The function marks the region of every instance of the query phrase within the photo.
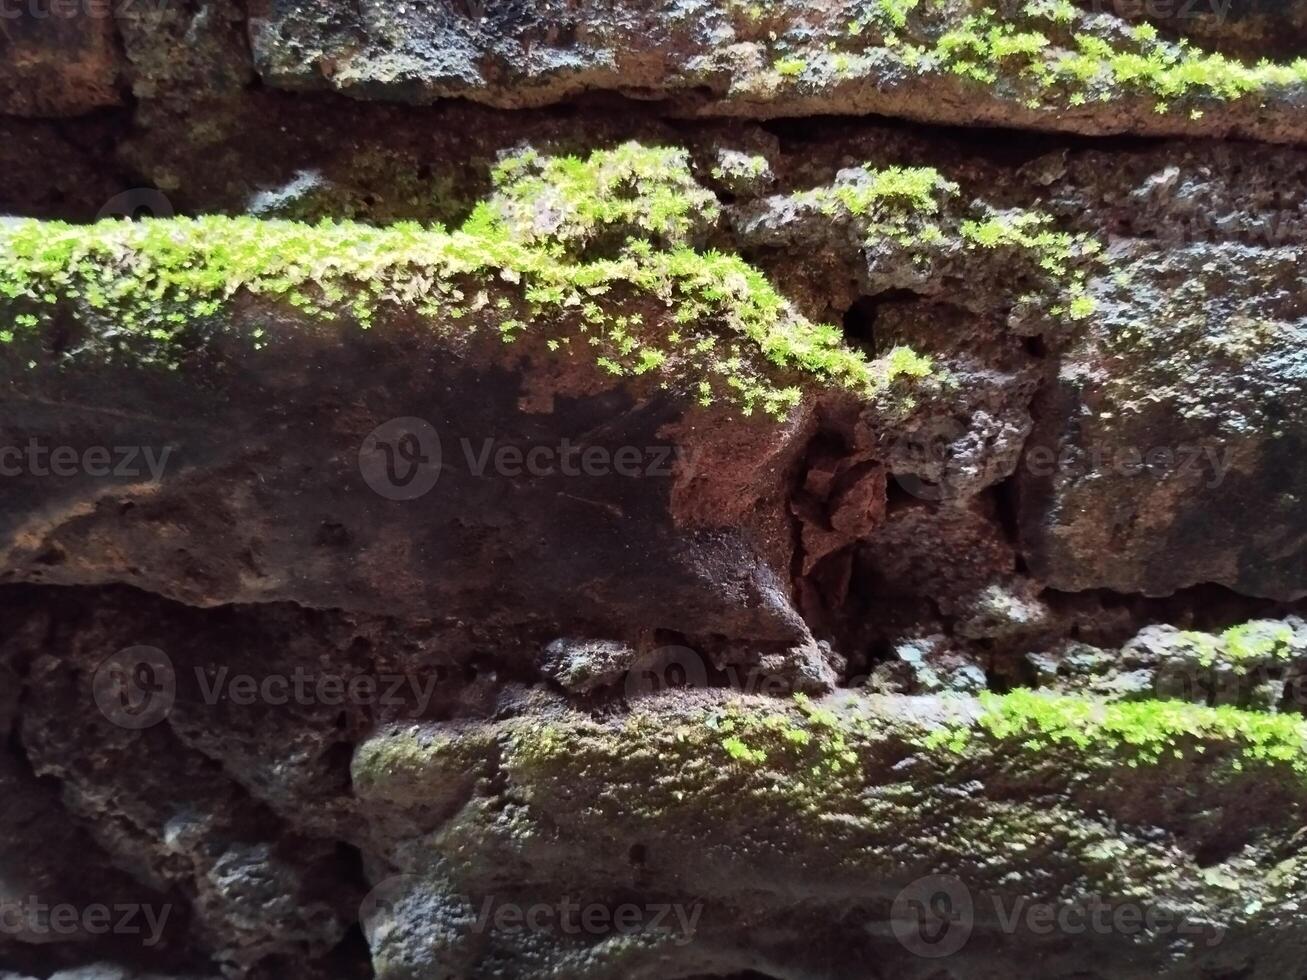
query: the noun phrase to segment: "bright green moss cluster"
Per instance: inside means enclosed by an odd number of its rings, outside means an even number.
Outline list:
[[[1053,315],[1079,321],[1087,317],[1095,310],[1095,303],[1087,293],[1086,279],[1087,271],[1081,260],[1092,258],[1101,252],[1101,244],[1084,233],[1075,234],[1051,229],[1053,218],[1049,215],[1032,211],[1014,211],[995,214],[984,221],[965,220],[960,227],[961,237],[972,246],[984,249],[1017,249],[1030,256],[1038,267],[1056,283],[1062,293],[1063,302],[1053,306],[1049,312]]]
[[[448,331],[496,330],[507,343],[530,329],[561,355],[585,353],[604,370],[619,376],[649,376],[665,386],[687,390],[704,405],[720,400],[749,414],[760,408],[780,417],[800,400],[803,380],[877,395],[896,378],[928,375],[930,362],[902,349],[874,362],[846,346],[838,327],[810,322],[795,312],[762,273],[738,256],[694,249],[684,242],[717,213],[708,193],[694,183],[683,152],[628,145],[581,160],[523,154],[507,160],[495,174],[498,190],[456,233],[405,222],[380,229],[350,222],[301,223],[220,217],[103,223],[88,227],[20,220],[0,229],[0,316],[0,342],[35,336],[69,306],[94,326],[98,353],[178,366],[179,350],[192,348],[210,332],[232,330],[231,305],[244,295],[285,303],[304,317],[328,322],[350,317],[364,329],[391,316],[416,313]],[[256,326],[249,337],[256,348],[272,341]]]
[[[1239,673],[1260,665],[1292,659],[1294,652],[1294,629],[1286,623],[1268,620],[1255,620],[1228,628],[1218,636],[1198,631],[1182,631],[1178,637],[1192,648],[1200,665],[1204,667],[1227,666]]]
[[[716,197],[693,178],[687,151],[676,147],[650,147],[630,141],[610,150],[595,151],[585,158],[574,156],[543,156],[532,148],[509,156],[494,169],[495,195],[473,219],[476,225],[501,223],[516,239],[529,244],[555,244],[569,249],[588,244],[607,234],[646,239],[667,247],[690,244],[720,216]]]
[[[863,232],[868,247],[888,241],[911,251],[914,264],[925,265],[934,253],[944,253],[956,244],[968,251],[1010,256],[1047,281],[1049,314],[1073,320],[1085,319],[1096,307],[1086,288],[1089,267],[1102,250],[1101,244],[1086,234],[1060,231],[1052,227],[1054,218],[1042,212],[1017,209],[997,211],[976,204],[964,205],[958,200],[960,187],[930,167],[877,167],[867,166],[843,172],[834,184],[798,192],[791,197],[799,206],[816,210],[826,219],[855,221]],[[1029,303],[1042,299],[1031,295]]]
[[[888,55],[919,73],[952,73],[991,87],[1011,83],[1031,108],[1063,103],[1075,106],[1131,94],[1155,96],[1157,112],[1168,112],[1172,101],[1186,99],[1225,101],[1290,89],[1307,84],[1307,58],[1280,65],[1265,59],[1254,65],[1195,48],[1186,40],[1167,42],[1150,23],[1129,27],[1125,39],[1096,24],[1067,0],[1031,0],[1014,16],[1005,16],[987,7],[953,22],[941,21],[936,4],[923,6],[914,0],[878,0],[877,8],[847,24],[850,39],[873,38],[874,46],[829,55],[836,75],[872,74]],[[780,65],[804,64],[789,56],[776,61],[778,74],[791,77],[817,73],[825,64],[818,61],[805,70],[780,72]],[[1192,109],[1194,118],[1201,116],[1201,109]]]
[[[869,737],[874,732],[867,720],[852,716],[841,719],[832,712],[818,707],[804,694],[794,696],[801,713],[786,711],[752,714],[729,707],[705,719],[706,728],[725,736],[719,743],[731,759],[742,764],[760,765],[769,761],[793,769],[799,779],[827,780],[858,765],[859,759],[851,744],[855,732]]]
[[[794,194],[795,201],[818,207],[825,215],[834,216],[842,211],[850,215],[864,217],[881,213],[899,216],[906,213],[937,214],[941,209],[943,200],[959,191],[957,184],[944,178],[934,167],[893,167],[885,168],[864,167],[864,179],[840,183]]]
[[[1068,751],[1083,759],[1118,759],[1128,766],[1159,763],[1163,758],[1205,753],[1210,749],[1227,752],[1231,769],[1241,772],[1248,764],[1261,764],[1307,777],[1307,721],[1298,716],[1274,715],[1224,706],[1210,707],[1177,701],[1108,702],[1074,697],[1045,696],[1029,690],[1018,690],[1005,695],[985,694],[980,697],[983,712],[974,725],[953,726],[933,732],[923,744],[960,754],[976,751],[994,751],[1006,745],[1023,753]]]
[[[1307,718],[1159,700],[1120,702],[1069,696],[1051,696],[1024,689],[1001,695],[987,692],[980,695],[980,715],[916,735],[910,725],[898,731],[885,729],[884,719],[855,711],[835,711],[796,694],[799,717],[784,711],[752,715],[728,708],[706,720],[709,728],[723,736],[720,747],[736,764],[778,766],[810,780],[844,782],[861,766],[866,748],[887,738],[900,738],[983,765],[1013,755],[1063,754],[1068,765],[1081,772],[1103,766],[1132,768],[1210,752],[1227,760],[1230,771],[1242,772],[1246,765],[1261,764],[1307,778]]]
[[[1293,653],[1294,630],[1287,624],[1279,623],[1251,622],[1230,627],[1221,634],[1228,655],[1233,661],[1240,662],[1289,659]]]

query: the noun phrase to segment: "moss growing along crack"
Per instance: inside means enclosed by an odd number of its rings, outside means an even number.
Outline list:
[[[941,4],[921,4],[913,0],[880,0],[847,24],[846,41],[863,46],[844,51],[816,52],[806,63],[789,51],[778,55],[774,68],[783,83],[804,84],[832,71],[836,78],[878,74],[890,59],[917,74],[953,74],[993,88],[1032,107],[1102,103],[1126,95],[1152,96],[1158,113],[1171,111],[1174,102],[1214,103],[1291,92],[1307,83],[1307,58],[1279,64],[1264,59],[1252,65],[1194,47],[1188,40],[1166,41],[1151,24],[1123,26],[1089,16],[1065,0],[1031,0],[1014,16],[1003,16],[990,6],[958,18],[940,10]],[[1190,116],[1200,119],[1203,109],[1191,105]]]
[[[795,312],[761,272],[736,255],[694,249],[690,243],[717,218],[712,196],[693,180],[685,151],[629,144],[584,158],[544,158],[529,150],[502,163],[495,173],[496,192],[455,233],[406,222],[381,229],[349,222],[301,223],[220,217],[101,223],[90,227],[22,220],[0,229],[0,302],[7,317],[0,341],[35,339],[69,306],[95,326],[95,350],[178,367],[178,352],[232,326],[229,314],[238,297],[258,296],[288,304],[306,318],[332,322],[347,315],[364,328],[393,315],[415,312],[448,330],[495,329],[507,343],[528,330],[546,335],[550,349],[563,353],[587,352],[603,370],[622,376],[648,375],[694,394],[705,405],[721,400],[749,414],[760,408],[781,417],[800,400],[802,382],[845,387],[874,398],[896,379],[928,376],[931,362],[902,348],[875,362],[846,346],[838,327],[810,322]],[[271,340],[258,326],[248,336],[256,348]]]

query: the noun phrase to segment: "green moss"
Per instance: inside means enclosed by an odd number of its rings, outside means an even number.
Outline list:
[[[908,15],[917,7],[919,0],[877,0],[880,15],[891,27],[902,28],[907,24]]]
[[[797,193],[794,198],[801,203],[809,203],[832,215],[842,208],[847,214],[863,217],[879,211],[903,211],[936,214],[941,209],[942,200],[958,192],[958,185],[945,179],[934,167],[890,167],[881,169],[866,167],[866,180],[840,184]]]
[[[1228,832],[1281,840],[1299,827],[1307,792],[1302,763],[1305,724],[1247,712],[1157,703],[1114,709],[1096,701],[1017,694],[988,697],[977,712],[972,700],[803,698],[788,703],[759,698],[729,698],[712,707],[671,706],[669,711],[600,722],[584,715],[546,729],[527,719],[509,723],[503,765],[516,796],[528,800],[548,832],[601,847],[612,838],[675,842],[692,835],[708,858],[720,847],[737,864],[742,852],[769,867],[827,882],[833,874],[864,882],[867,876],[941,867],[992,884],[1090,880],[1094,890],[1156,894],[1158,881],[1177,874],[1176,848],[1186,839],[1160,840],[1128,829],[1142,814],[1137,801],[1172,795],[1189,801],[1200,791]],[[1201,838],[1214,830],[1186,804],[1159,807],[1166,830]],[[1226,805],[1254,798],[1270,817],[1248,829]],[[1260,871],[1249,875],[1249,886],[1261,887]]]
[[[750,414],[759,408],[781,417],[801,399],[801,383],[846,387],[874,398],[898,378],[921,378],[930,362],[902,350],[874,362],[846,346],[838,327],[810,322],[792,310],[762,272],[736,255],[694,249],[689,240],[717,214],[710,195],[692,180],[684,151],[627,145],[582,159],[520,154],[504,162],[495,172],[496,190],[455,233],[406,222],[379,229],[350,222],[302,223],[221,217],[100,223],[89,227],[21,220],[0,229],[0,323],[13,343],[39,336],[70,306],[96,328],[95,352],[178,367],[181,355],[214,332],[233,330],[232,306],[250,296],[287,305],[309,321],[354,320],[363,329],[390,317],[416,313],[445,331],[497,330],[507,343],[527,331],[543,334],[561,357],[587,350],[603,370],[622,376],[646,376],[691,393],[706,405],[719,400]],[[273,341],[256,328],[247,337],[256,349]]]
[[[750,180],[759,178],[768,172],[770,165],[766,157],[757,154],[749,155],[737,153],[732,155],[712,169],[712,176],[717,180]]]
[[[651,147],[630,141],[615,148],[593,152],[587,157],[543,156],[534,150],[519,152],[502,161],[494,170],[495,195],[485,206],[491,214],[483,220],[500,221],[515,239],[529,244],[557,244],[569,249],[585,246],[607,234],[643,238],[667,247],[686,245],[719,217],[717,198],[694,179],[687,151],[677,147]]]
[[[1240,673],[1254,667],[1291,659],[1294,654],[1294,629],[1283,621],[1255,620],[1228,628],[1218,636],[1200,631],[1182,631],[1178,637],[1191,649],[1196,660],[1202,667],[1228,667]]]
[[[1292,656],[1293,629],[1285,623],[1263,622],[1250,622],[1231,627],[1223,632],[1221,638],[1224,643],[1228,657],[1235,662],[1286,660]]]
[[[755,763],[761,763],[766,761],[766,753],[762,751],[751,748],[738,738],[728,737],[722,741],[722,746],[731,758],[740,761]]]
[[[802,75],[807,66],[807,62],[801,59],[789,58],[782,58],[776,60],[773,67],[778,74],[784,77],[796,77]]]
[[[1174,101],[1211,100],[1226,101],[1287,91],[1307,83],[1307,59],[1299,58],[1290,63],[1259,62],[1249,65],[1221,54],[1198,49],[1186,40],[1168,42],[1148,23],[1129,28],[1125,37],[1094,21],[1066,0],[1031,0],[1014,15],[1003,16],[988,6],[953,22],[933,14],[917,16],[912,0],[878,0],[878,10],[847,25],[850,38],[869,37],[874,45],[852,54],[861,61],[852,70],[873,75],[886,56],[896,56],[908,67],[922,73],[950,73],[990,86],[1017,87],[1024,90],[1015,98],[1036,108],[1045,103],[1085,104],[1130,95],[1155,97],[1158,112],[1169,112]]]
[[[945,727],[931,734],[922,744],[956,753],[1009,750],[1025,753],[1059,752],[1096,764],[1150,765],[1165,759],[1219,750],[1227,756],[1229,768],[1239,773],[1252,764],[1307,778],[1307,720],[1228,707],[1210,707],[1177,701],[1106,702],[1080,698],[1047,696],[1026,689],[1003,695],[981,695],[983,712],[974,725]]]
[[[930,167],[898,167],[876,168],[869,165],[843,172],[834,184],[792,194],[793,203],[819,212],[825,219],[853,221],[861,228],[870,247],[892,242],[909,251],[914,264],[923,265],[935,254],[945,254],[956,249],[1007,256],[1031,267],[1031,274],[1048,282],[1046,302],[1052,315],[1073,320],[1084,319],[1095,310],[1095,302],[1087,294],[1087,273],[1102,251],[1102,245],[1085,233],[1074,234],[1053,228],[1054,218],[1042,212],[1017,209],[996,211],[978,203],[961,204],[959,186]]]

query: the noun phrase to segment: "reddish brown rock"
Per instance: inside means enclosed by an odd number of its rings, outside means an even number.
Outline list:
[[[24,116],[69,116],[120,103],[121,95],[118,85],[120,67],[110,0],[57,0],[51,3],[28,3],[7,5],[0,20],[0,113]]]

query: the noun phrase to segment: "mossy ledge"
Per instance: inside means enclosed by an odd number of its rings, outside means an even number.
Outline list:
[[[453,335],[493,329],[508,343],[528,330],[544,336],[549,349],[561,355],[588,352],[600,369],[617,376],[649,376],[708,405],[721,401],[749,415],[760,409],[780,418],[801,400],[804,384],[849,389],[871,399],[887,392],[895,380],[927,377],[932,363],[903,347],[873,360],[845,345],[839,328],[811,322],[795,311],[762,272],[737,255],[694,247],[694,227],[717,216],[711,196],[694,182],[685,151],[628,144],[587,158],[543,158],[531,151],[508,159],[494,172],[496,190],[456,232],[407,222],[379,228],[351,222],[306,223],[213,216],[84,225],[19,221],[0,227],[0,342],[11,345],[36,342],[69,309],[92,328],[95,352],[175,368],[214,332],[232,330],[230,311],[239,300],[258,297],[288,306],[307,321],[351,320],[363,330],[397,316],[418,315]],[[248,339],[256,350],[270,342],[262,327],[252,327]],[[542,214],[557,216],[547,227],[539,227]]]
[[[847,37],[817,52],[803,45],[780,45],[772,69],[780,86],[820,85],[884,71],[890,63],[916,75],[955,75],[1019,100],[1029,109],[1065,109],[1134,96],[1153,97],[1159,115],[1183,105],[1193,120],[1201,119],[1206,108],[1244,99],[1262,99],[1299,93],[1307,83],[1307,57],[1280,64],[1264,58],[1253,65],[1196,47],[1189,39],[1166,40],[1152,24],[1126,25],[1085,12],[1067,0],[1034,0],[1004,11],[943,0],[880,0],[846,23]]]
[[[922,744],[965,757],[973,738],[991,746],[1006,745],[1030,754],[1073,755],[1094,766],[1121,764],[1131,768],[1157,764],[1167,757],[1179,760],[1212,752],[1221,755],[1217,768],[1226,776],[1252,769],[1293,780],[1307,794],[1307,721],[1296,715],[1275,715],[1225,706],[1211,707],[1178,701],[1103,702],[1075,697],[1052,697],[1021,689],[1007,695],[981,695],[982,713],[974,724],[941,729],[928,736]]]
[[[837,695],[814,702],[799,695],[794,702],[708,692],[694,702],[654,698],[634,704],[631,715],[600,720],[575,712],[494,723],[382,731],[356,753],[353,777],[365,804],[422,816],[429,785],[455,785],[465,773],[503,772],[510,795],[525,805],[506,829],[493,799],[468,801],[449,839],[454,845],[528,854],[535,833],[559,834],[594,862],[614,840],[640,839],[655,849],[693,838],[701,856],[694,881],[679,883],[704,895],[733,893],[743,860],[826,887],[863,890],[913,874],[944,872],[963,876],[972,886],[1067,898],[1080,893],[1135,900],[1162,893],[1181,897],[1190,912],[1257,929],[1282,912],[1297,920],[1293,899],[1307,868],[1277,859],[1307,813],[1307,723],[1302,719],[1168,702],[1123,705],[1020,691],[974,699]],[[1190,851],[1211,842],[1253,857],[1206,869]],[[469,739],[482,747],[480,759],[468,760]],[[444,855],[458,866],[462,850]]]

